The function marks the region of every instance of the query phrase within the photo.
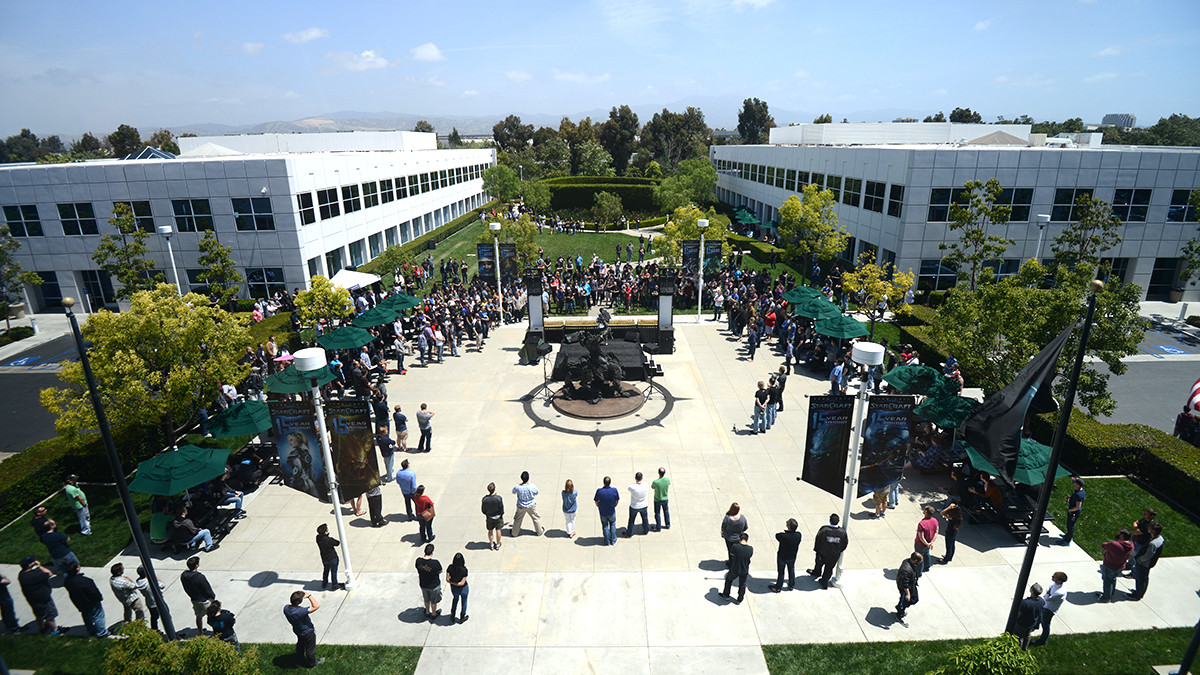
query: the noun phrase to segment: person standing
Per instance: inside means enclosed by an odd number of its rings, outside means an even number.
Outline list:
[[[1043,590],[1040,584],[1035,583],[1030,586],[1029,596],[1022,600],[1018,607],[1018,611],[1014,623],[1014,634],[1018,638],[1021,649],[1027,652],[1030,645],[1030,634],[1038,625],[1044,615],[1045,601],[1041,596]]]
[[[655,524],[653,529],[657,532],[663,529],[670,529],[670,519],[668,493],[671,482],[665,475],[665,467],[658,467],[658,477],[651,484],[654,496],[654,514]]]
[[[316,633],[310,615],[319,609],[320,605],[312,595],[302,590],[297,590],[290,595],[289,604],[283,608],[284,615],[297,638],[295,653],[300,665],[311,668],[321,664],[326,659],[316,657]],[[309,608],[300,606],[307,599],[309,603]]]
[[[487,486],[488,494],[482,498],[481,511],[485,517],[485,524],[487,529],[489,543],[491,550],[498,550],[501,546],[501,532],[504,521],[504,503],[502,497],[495,494],[496,487],[494,481]]]
[[[328,525],[323,523],[318,526],[315,540],[323,567],[321,589],[326,590],[332,586],[332,590],[344,589],[346,587],[338,581],[338,569],[340,560],[337,549],[340,545],[339,540],[332,538],[329,534]]]
[[[752,425],[752,434],[765,433],[766,427],[765,423],[766,419],[766,407],[769,400],[769,395],[762,380],[757,383],[757,389],[754,395]]]
[[[427,409],[427,404],[421,403],[419,412],[416,414],[420,435],[417,452],[430,452],[432,435],[431,419],[435,413]]]
[[[419,585],[422,595],[426,617],[432,624],[441,613],[436,607],[442,600],[441,581],[442,564],[432,557],[435,549],[433,544],[427,544],[424,548],[424,556],[416,560],[415,565],[418,574]]]
[[[1151,538],[1149,532],[1150,524],[1155,522],[1157,515],[1156,510],[1152,508],[1144,509],[1143,517],[1132,524],[1132,536],[1133,552],[1127,567],[1130,571],[1130,576],[1132,576],[1134,568],[1136,568],[1136,558],[1142,551]]]
[[[40,538],[44,534],[49,531],[49,521],[47,508],[43,506],[38,506],[35,510],[35,515],[31,522],[36,537]]]
[[[1040,622],[1042,631],[1038,639],[1031,644],[1037,646],[1042,646],[1046,644],[1050,635],[1051,622],[1061,608],[1066,596],[1065,584],[1068,579],[1066,574],[1060,571],[1052,574],[1052,583],[1042,597],[1043,605],[1040,615]]]
[[[780,366],[777,375],[775,376],[778,386],[778,392],[777,413],[784,410],[783,396],[786,386],[788,375],[786,367]],[[789,339],[787,343],[787,352],[789,356],[789,364],[793,348],[792,341]]]
[[[396,482],[401,491],[405,501],[408,520],[412,521],[415,517],[413,510],[413,502],[415,495],[417,484],[415,473],[410,467],[409,459],[404,459],[401,463],[401,469],[397,471],[395,476]]]
[[[455,554],[451,564],[447,569],[446,579],[452,594],[452,604],[450,617],[453,621],[460,599],[462,604],[462,609],[457,623],[464,623],[469,617],[467,613],[467,606],[469,591],[468,572],[462,552]]]
[[[562,493],[562,500],[565,525],[565,529],[569,538],[574,538],[575,534],[575,523],[578,505],[577,502],[577,497],[572,480],[567,479]]]
[[[432,522],[436,514],[432,500],[425,493],[425,485],[419,485],[416,489],[414,500],[415,509],[419,524],[419,530],[422,543],[430,543],[435,539],[432,527]]]
[[[92,637],[105,637],[109,634],[106,622],[103,604],[103,597],[94,581],[83,574],[78,563],[74,562],[67,566],[64,587],[68,592],[70,599],[83,618],[88,634]]]
[[[382,482],[386,483],[394,479],[394,457],[396,449],[396,444],[389,435],[389,431],[386,424],[382,424],[377,428],[376,443],[383,458],[385,463],[385,471],[382,477]]]
[[[943,539],[944,539],[945,555],[940,559],[940,564],[948,564],[952,561],[956,548],[956,538],[963,521],[962,511],[957,503],[952,502],[944,509],[941,512],[942,517],[946,519],[946,530]]]
[[[180,577],[182,588],[192,602],[198,635],[203,635],[203,623],[209,603],[215,599],[215,595],[209,583],[204,575],[198,571],[200,560],[198,556],[193,556],[187,560],[187,570],[182,573]]]
[[[767,390],[768,394],[768,399],[765,412],[766,414],[766,429],[768,430],[774,425],[780,400],[780,391],[776,376],[771,376]]]
[[[603,486],[597,490],[593,498],[598,509],[603,535],[606,545],[611,546],[616,543],[616,537],[615,517],[616,507],[619,502],[619,493],[616,489],[611,487],[611,479],[608,475],[603,480]]]
[[[798,532],[798,522],[793,517],[786,522],[786,530],[775,535],[779,546],[777,553],[777,579],[774,585],[769,586],[770,590],[777,593],[782,591],[785,569],[787,573],[789,590],[795,590],[795,563],[798,553],[798,548],[802,539],[802,534]]]
[[[240,654],[240,646],[234,628],[236,621],[235,615],[227,609],[222,609],[221,601],[214,599],[209,605],[206,611],[207,621],[215,636],[222,641],[231,644]]]
[[[928,505],[923,508],[923,518],[918,522],[914,543],[914,551],[922,555],[922,563],[918,571],[918,576],[931,569],[931,553],[933,544],[937,537],[939,526],[933,507]]]
[[[848,547],[848,536],[846,530],[838,525],[840,519],[837,514],[831,514],[828,525],[822,526],[818,531],[814,539],[815,564],[813,569],[806,570],[809,575],[819,578],[819,582],[822,588],[828,589],[831,576],[842,553]]]
[[[831,371],[829,376],[830,386],[830,395],[835,395],[844,394],[845,390],[842,386],[841,382],[844,368],[844,361],[843,357],[839,356],[836,361],[835,365]]]
[[[643,473],[638,471],[635,475],[635,482],[627,487],[630,494],[629,517],[624,537],[629,538],[633,536],[636,517],[640,515],[643,526],[643,534],[648,534],[650,528],[648,518],[649,486],[643,483]]]
[[[127,624],[135,615],[138,621],[146,621],[146,608],[135,582],[124,575],[125,569],[123,563],[116,563],[110,567],[111,576],[110,581],[110,586],[115,596],[122,603],[124,615],[123,620]]]
[[[2,574],[0,574],[0,619],[7,630],[11,633],[16,633],[20,631],[20,623],[15,612],[15,607],[10,592],[9,587],[11,583],[10,579]]]
[[[64,487],[64,491],[76,515],[80,529],[80,534],[84,536],[90,536],[92,533],[90,525],[90,515],[87,498],[83,490],[77,486],[78,478],[74,473],[67,477],[66,482]]]
[[[920,553],[914,552],[901,563],[896,576],[899,599],[896,609],[897,620],[904,626],[908,625],[905,619],[907,609],[919,601],[918,589],[919,569],[922,564],[922,557]]]
[[[57,635],[61,632],[55,621],[58,615],[58,611],[53,601],[50,580],[54,574],[31,555],[22,560],[18,580],[22,593],[34,614],[36,622],[41,633],[49,631],[50,635]]]
[[[151,629],[157,631],[160,612],[153,595],[150,585],[151,581],[148,576],[144,567],[140,566],[136,569],[138,577],[135,584],[142,597],[144,603],[149,614],[149,621]],[[158,586],[160,590],[165,589],[165,584],[156,579],[154,581]]]
[[[740,539],[740,535],[748,530],[748,523],[745,515],[740,513],[740,506],[737,502],[733,502],[722,521],[721,528],[721,536],[727,548],[728,557],[725,568],[730,569],[733,553],[732,548]]]
[[[53,565],[60,573],[64,573],[70,564],[80,564],[69,545],[70,539],[67,535],[58,531],[56,521],[48,520],[49,531],[41,536],[41,541],[46,547]]]
[[[725,577],[724,589],[719,595],[726,599],[731,599],[730,593],[735,577],[739,583],[738,597],[734,600],[735,604],[740,604],[744,599],[751,560],[753,553],[753,548],[748,543],[748,534],[743,530],[738,537],[738,541],[731,545],[730,550],[729,568]]]
[[[1067,497],[1067,527],[1066,531],[1059,542],[1059,545],[1070,545],[1073,539],[1075,525],[1082,512],[1083,504],[1085,499],[1084,482],[1082,478],[1074,476],[1071,480],[1073,488],[1073,492]]]
[[[1135,581],[1135,591],[1127,596],[1132,600],[1140,600],[1144,597],[1148,584],[1148,579],[1150,571],[1157,563],[1161,555],[1165,540],[1162,535],[1163,526],[1158,522],[1152,522],[1148,527],[1148,532],[1151,538],[1143,548],[1141,554],[1137,556],[1134,575]]]
[[[511,529],[511,537],[519,537],[521,523],[527,514],[532,520],[536,536],[542,536],[543,530],[540,524],[540,517],[536,509],[536,497],[539,493],[536,485],[530,482],[528,471],[523,471],[520,477],[521,483],[514,487],[512,492],[517,495],[516,509]]]
[[[407,423],[407,416],[403,414],[401,405],[397,404],[392,415],[394,427],[396,428],[396,440],[402,452],[407,453],[407,440],[408,436]]]
[[[1102,591],[1095,592],[1099,602],[1106,603],[1111,602],[1115,591],[1115,581],[1125,567],[1126,562],[1131,558],[1134,549],[1129,530],[1122,527],[1118,532],[1115,540],[1100,543],[1104,554],[1100,569],[1102,580]]]

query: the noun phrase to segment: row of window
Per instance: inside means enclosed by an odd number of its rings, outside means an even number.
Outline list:
[[[274,230],[275,226],[270,199],[265,197],[231,199],[236,227],[241,231],[257,231]],[[214,230],[212,210],[208,199],[171,200],[177,230],[181,233]],[[64,234],[74,236],[99,234],[98,223],[92,203],[56,204]],[[3,207],[4,217],[13,236],[24,237],[43,236],[44,232],[36,204],[8,205]],[[155,233],[155,225],[149,200],[128,202],[113,202],[114,208],[121,203],[129,208],[138,227],[149,233]]]
[[[1118,188],[1114,192],[1111,208],[1113,214],[1125,222],[1146,222],[1153,189]],[[935,188],[931,192],[927,218],[929,222],[949,222],[949,208],[951,204],[965,205],[970,198],[965,188]],[[1091,198],[1095,188],[1056,188],[1050,215],[1053,222],[1071,222],[1078,219],[1076,200],[1082,197]],[[1033,188],[1005,188],[996,203],[1010,207],[1012,211],[1010,222],[1029,222],[1033,193]],[[1167,216],[1167,222],[1197,222],[1196,208],[1188,205],[1189,190],[1177,189],[1172,192],[1172,197]]]
[[[715,163],[718,171],[731,174],[741,178],[794,192],[801,192],[806,185],[814,184],[833,193],[834,198],[849,206],[860,207],[873,212],[884,213],[885,207],[888,216],[900,218],[903,205],[904,185],[892,184],[889,192],[887,183],[812,172],[716,159]]]
[[[957,282],[957,275],[955,265],[943,259],[923,259],[920,263],[920,269],[917,281],[917,287],[919,291],[945,290],[954,286]],[[1107,257],[1100,260],[1103,280],[1118,279],[1123,282],[1128,281],[1130,262],[1131,258]],[[983,266],[991,269],[996,279],[1012,276],[1018,273],[1023,260],[1015,258],[1005,258],[984,262]],[[1043,258],[1042,263],[1048,265],[1053,264],[1054,258]]]
[[[244,269],[247,285],[248,297],[254,299],[262,299],[287,290],[282,267],[253,267]],[[86,309],[93,311],[102,306],[116,304],[116,299],[113,283],[109,274],[102,270],[81,270],[80,275],[89,305]],[[57,273],[52,271],[37,271],[43,282],[37,288],[42,298],[43,304],[48,307],[60,307],[63,295]],[[209,286],[199,278],[205,269],[186,269],[188,291],[207,295]]]
[[[481,178],[486,165],[480,164],[363,183],[316,190],[316,204],[311,192],[297,193],[297,202],[302,226],[316,223],[318,211],[321,221],[383,204]]]

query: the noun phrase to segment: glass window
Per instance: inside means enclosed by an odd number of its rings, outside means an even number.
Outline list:
[[[316,220],[316,215],[312,195],[310,192],[306,192],[297,194],[297,202],[302,225],[306,225],[313,224]]]
[[[61,288],[58,281],[56,272],[50,271],[39,271],[35,273],[42,279],[42,283],[34,288],[41,299],[41,303],[43,307],[62,307],[62,295]]]
[[[404,199],[408,197],[407,179],[404,177],[397,177],[395,180],[397,199]]]
[[[843,203],[850,206],[858,207],[861,199],[862,183],[862,179],[845,178],[845,189],[843,195]]]
[[[888,215],[892,217],[900,218],[902,211],[904,191],[905,189],[903,185],[892,184],[890,188],[888,207]]]
[[[275,229],[271,207],[270,199],[262,197],[254,198],[235,198],[231,200],[233,208],[236,226],[239,231],[263,231]]]
[[[432,189],[430,179],[431,173],[421,173],[420,176],[420,193],[429,193]]]
[[[349,214],[361,210],[362,206],[360,198],[359,187],[357,184],[343,186],[341,190],[344,213]]]
[[[11,233],[14,237],[43,236],[43,231],[36,205],[30,204],[28,205],[6,205],[3,209],[5,219]]]
[[[957,280],[955,269],[943,260],[935,259],[923,259],[920,265],[920,273],[918,277],[918,290],[924,291],[943,290],[953,287]]]
[[[286,284],[284,280],[283,268],[263,267],[246,268],[246,275],[248,295],[251,298],[269,298],[277,292],[287,292]]]
[[[423,185],[422,176],[419,174],[409,175],[407,182],[409,190],[409,196],[413,196],[421,194]],[[427,183],[427,180],[423,182]]]
[[[1080,196],[1085,196],[1090,199],[1094,190],[1090,188],[1058,188],[1055,192],[1054,203],[1051,216],[1051,221],[1068,222],[1076,220],[1075,211],[1075,202]]]
[[[1127,282],[1128,278],[1130,258],[1124,258],[1115,257],[1111,258],[1101,258],[1098,276],[1102,281],[1108,282],[1111,279],[1116,279],[1123,283]]]
[[[351,265],[357,267],[365,263],[364,254],[364,244],[363,239],[349,243],[349,253]]]
[[[394,246],[398,244],[398,227],[391,227],[384,231],[386,245],[389,247]]]
[[[210,231],[214,229],[210,205],[208,199],[198,199],[194,200],[173,200],[172,204],[176,223],[176,229],[180,232]]]
[[[394,201],[395,197],[392,179],[385,179],[380,181],[380,201],[385,204]]]
[[[1196,207],[1189,205],[1190,191],[1185,189],[1177,189],[1172,192],[1172,198],[1168,209],[1167,222],[1197,222],[1198,216]]]
[[[105,270],[82,270],[80,272],[84,286],[84,291],[88,297],[91,310],[95,311],[103,306],[115,304],[116,299],[110,276]]]
[[[57,205],[64,233],[68,235],[98,235],[98,228],[92,205],[88,203],[68,203]]]
[[[343,250],[339,248],[326,253],[326,269],[329,276],[331,277],[343,268]]]
[[[871,181],[867,181],[866,188],[863,200],[863,208],[878,213],[882,213],[883,211],[886,184],[881,182]]]
[[[1009,206],[1011,210],[1009,222],[1028,222],[1030,214],[1033,192],[1033,188],[1005,188],[995,203],[998,205]]]
[[[445,169],[440,172],[440,187],[444,188],[449,187],[449,180],[448,173]]]
[[[949,208],[952,203],[963,205],[969,201],[969,192],[964,188],[936,188],[931,190],[930,203],[927,220],[931,222],[946,222],[950,221]]]
[[[122,202],[114,202],[114,210],[117,204],[123,204],[130,209],[133,216],[138,227],[147,233],[154,234],[156,230],[152,216],[150,202],[148,201],[139,201],[131,202],[126,201]]]
[[[208,283],[202,280],[201,275],[209,270],[203,268],[185,269],[188,283],[187,292],[196,293],[208,296],[210,288]]]
[[[307,267],[310,278],[321,275],[320,258],[315,256],[307,261]]]
[[[1145,222],[1147,218],[1147,213],[1152,191],[1151,189],[1125,189],[1119,188],[1115,190],[1112,208],[1112,213],[1125,222]]]
[[[340,215],[340,207],[337,187],[317,191],[318,203],[321,219],[326,220]]]
[[[825,178],[824,174],[818,173],[813,173],[811,183],[817,185],[819,188],[824,189],[825,183]]]
[[[383,233],[381,232],[369,236],[368,240],[371,260],[380,255],[383,250]]]
[[[368,182],[361,185],[364,205],[365,209],[379,205],[378,186],[377,182]]]
[[[828,175],[826,178],[826,183],[825,188],[833,193],[833,197],[836,203],[840,198],[842,180],[840,176]]]

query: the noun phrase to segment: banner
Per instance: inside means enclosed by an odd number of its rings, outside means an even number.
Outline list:
[[[499,243],[499,249],[501,278],[505,281],[514,281],[520,277],[520,271],[517,256],[517,248],[515,243]]]
[[[343,500],[363,494],[380,484],[379,463],[377,459],[370,407],[367,401],[332,401],[324,404],[326,423],[330,436],[330,445],[340,493]]]
[[[915,406],[915,397],[910,395],[892,396],[871,396],[863,425],[858,490],[859,497],[869,494],[898,482],[901,478],[904,466],[910,446],[914,421],[912,411]]]
[[[696,279],[699,267],[699,240],[684,240],[679,242],[681,249],[683,274],[685,278]]]
[[[849,395],[815,396],[809,399],[809,410],[802,480],[839,497],[843,496],[854,403],[854,397]]]
[[[274,431],[284,484],[324,501],[328,501],[326,476],[316,428],[314,407],[308,402],[280,401],[269,401],[268,406]]]
[[[703,266],[705,278],[712,278],[719,272],[722,259],[722,246],[723,242],[720,240],[705,240],[704,247],[704,261]]]
[[[478,270],[478,275],[480,279],[490,279],[494,283],[496,271],[495,246],[492,244],[477,243]]]

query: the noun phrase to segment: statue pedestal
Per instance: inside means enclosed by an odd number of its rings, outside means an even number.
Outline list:
[[[623,397],[607,397],[594,404],[582,399],[566,399],[561,390],[553,395],[552,404],[556,411],[571,418],[586,420],[609,420],[624,417],[637,411],[645,404],[645,397],[638,388],[628,382],[621,382],[622,391],[628,393]]]

